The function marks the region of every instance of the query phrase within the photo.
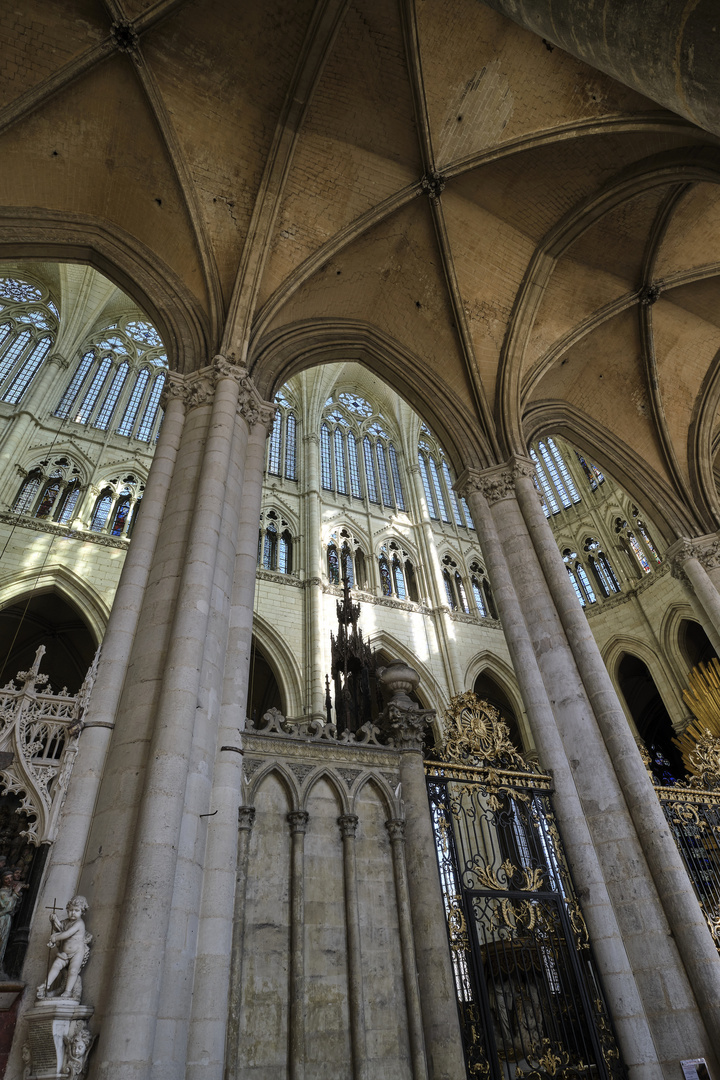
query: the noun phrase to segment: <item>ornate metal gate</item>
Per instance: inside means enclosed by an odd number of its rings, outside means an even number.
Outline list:
[[[445,717],[445,744],[425,766],[437,848],[468,1074],[498,1080],[596,1078],[615,1080],[625,1075],[593,964],[586,926],[574,893],[550,801],[551,779],[527,764],[510,742],[508,729],[492,706],[469,693],[454,698]]]

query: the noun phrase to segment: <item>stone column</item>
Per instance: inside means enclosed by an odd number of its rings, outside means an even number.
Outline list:
[[[548,521],[542,509],[533,481],[535,470],[531,460],[516,458],[513,462],[513,474],[518,501],[543,572],[623,793],[652,876],[713,1045],[720,1046],[720,959],[666,819],[585,615],[577,599]],[[699,579],[707,576],[697,560],[691,557],[687,562],[697,565]],[[720,597],[707,578],[719,610]]]
[[[126,556],[102,645],[94,684],[83,722],[83,730],[58,828],[58,836],[52,848],[42,890],[38,898],[37,909],[42,910],[57,898],[70,898],[76,891],[89,831],[142,604],[171,483],[185,416],[182,378],[171,376],[164,423],[148,476],[143,513],[138,522]],[[47,929],[43,920],[36,920],[25,966],[25,976],[33,985],[41,980],[45,968]]]
[[[664,1069],[671,1069],[680,1051],[687,1055],[692,1045],[701,1046],[708,1057],[712,1057],[711,1041],[706,1032],[636,832],[576,664],[546,582],[516,498],[511,470],[498,466],[474,477],[480,491],[485,495],[522,612],[577,792],[630,964],[654,1046],[654,1053]],[[587,887],[579,868],[575,866],[583,904]],[[621,1016],[628,1012],[621,998]],[[544,762],[554,771],[554,761]],[[540,510],[539,495],[533,494]],[[639,1062],[654,1060],[645,1056]]]
[[[305,1072],[304,1005],[305,983],[304,955],[304,839],[309,817],[307,811],[291,811],[287,816],[291,833],[290,939],[290,972],[289,1045],[288,1072],[289,1080],[304,1080]]]
[[[506,641],[530,726],[543,768],[552,773],[555,790],[553,802],[564,845],[578,888],[607,1002],[614,1022],[623,1057],[632,1079],[660,1078],[662,1073],[641,998],[590,832],[582,803],[542,677],[524,617],[485,492],[492,498],[506,490],[502,483],[498,486],[494,478],[467,470],[455,486],[466,496],[476,527]]]
[[[203,874],[191,1016],[185,1078],[222,1078],[228,1018],[225,1009],[217,1009],[217,1002],[227,1000],[231,966],[237,842],[235,819],[242,788],[241,730],[244,726],[248,687],[258,529],[267,432],[275,408],[260,401],[248,381],[243,387],[240,425],[251,425],[246,444],[239,511],[232,591],[222,689],[213,773]]]
[[[310,716],[325,719],[322,653],[322,580],[323,568],[321,542],[320,450],[318,433],[313,431],[303,436],[304,466],[306,478],[303,501],[305,513],[304,531],[305,597],[305,640],[306,702]]]
[[[720,541],[714,536],[702,540],[709,540],[710,544],[684,539],[678,540],[667,551],[665,557],[670,563],[673,576],[685,582],[692,590],[704,616],[704,627],[716,651],[720,657],[720,594],[711,573],[717,573],[717,568],[720,563]]]
[[[241,806],[238,810],[237,862],[235,882],[234,914],[231,947],[230,981],[228,999],[228,1017],[225,1061],[223,1080],[236,1080],[239,1062],[239,1040],[245,918],[245,908],[251,831],[254,823],[255,815],[255,807]]]
[[[384,713],[400,755],[399,768],[406,821],[406,849],[408,884],[419,981],[421,989],[421,1006],[429,1080],[464,1080],[466,1074],[442,893],[423,762],[423,736],[432,713],[418,709],[403,693],[396,693]]]
[[[338,818],[342,838],[347,951],[348,989],[348,1003],[353,1070],[353,1080],[367,1080],[367,1055],[362,972],[361,939],[358,904],[355,840],[358,823],[358,815],[344,814]]]
[[[98,1075],[113,1080],[139,1080],[149,1073],[181,822],[219,537],[235,425],[240,381],[246,372],[218,356],[213,363],[215,386],[210,422],[159,697],[148,766],[127,879],[110,996],[100,1047]]]
[[[405,821],[401,819],[390,819],[385,823],[390,839],[398,916],[399,932],[408,1023],[408,1028],[413,1080],[428,1080],[428,1073],[423,1034],[419,987],[405,857]]]

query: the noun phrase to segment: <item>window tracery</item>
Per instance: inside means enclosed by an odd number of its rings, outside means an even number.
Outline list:
[[[557,514],[561,508],[567,509],[581,502],[581,498],[565,459],[553,439],[549,437],[539,441],[530,448],[530,456],[535,465],[541,491],[544,497],[546,516]]]
[[[420,439],[418,446],[418,461],[428,513],[435,520],[441,520],[446,523],[450,523],[448,507],[452,510],[453,521],[458,527],[475,529],[465,498],[457,497],[453,489],[452,474],[443,449],[433,440],[432,445],[428,440],[432,437],[425,424],[421,426],[421,434],[425,436]]]
[[[327,549],[328,576],[331,583],[337,585],[342,585],[344,580],[347,580],[349,588],[364,590],[368,588],[366,559],[361,543],[347,528],[343,527],[331,535]]]
[[[571,583],[580,603],[583,608],[590,604],[596,603],[597,599],[586,572],[580,561],[576,552],[566,547],[562,554]]]
[[[589,555],[589,565],[603,596],[608,597],[621,591],[621,586],[608,557],[602,549],[599,541],[595,537],[590,537],[585,541],[584,549]]]
[[[157,434],[161,420],[160,399],[166,376],[165,369],[155,374],[155,368],[167,369],[167,358],[160,335],[148,321],[127,317],[101,329],[92,336],[81,351],[80,359],[54,412],[56,417],[107,431],[116,423],[115,434],[149,443]]]
[[[381,416],[368,401],[356,394],[342,392],[326,402],[321,429],[321,482],[323,489],[360,499],[364,497],[370,502],[390,509],[405,510],[405,503],[401,479],[398,454]],[[360,441],[362,454],[357,453]]]
[[[13,512],[66,524],[71,521],[81,490],[82,476],[80,468],[70,457],[63,455],[56,458],[47,458],[31,468],[23,480],[12,507]]]
[[[605,477],[596,465],[588,461],[576,451],[576,455],[581,466],[587,478],[591,491],[596,491],[605,481]]]
[[[1,277],[0,282],[0,297],[8,303],[2,303],[2,315],[0,319],[0,400],[12,405],[19,402],[40,370],[50,351],[58,331],[58,312],[46,287],[16,277]]]
[[[116,477],[101,484],[90,518],[90,531],[103,532],[116,537],[130,537],[144,491],[144,483],[134,474]]]
[[[418,602],[417,582],[414,565],[410,555],[397,540],[391,539],[380,548],[378,562],[379,566],[382,594],[389,597],[395,595],[398,599]]]
[[[642,574],[651,574],[653,567],[661,561],[651,542],[649,547],[645,547],[647,542],[643,533],[647,536],[647,531],[643,523],[636,518],[636,525],[640,540],[625,518],[617,517],[615,521],[615,531],[619,536],[621,545],[630,557],[634,569]],[[638,513],[637,508],[633,507],[634,517]]]
[[[258,563],[264,569],[276,571],[285,574],[292,574],[293,566],[293,542],[290,524],[273,508],[261,512],[258,548]]]

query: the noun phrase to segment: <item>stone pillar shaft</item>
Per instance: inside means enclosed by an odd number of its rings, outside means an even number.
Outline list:
[[[608,751],[649,867],[713,1045],[720,1046],[720,959],[676,845],[593,635],[575,594],[550,526],[541,507],[531,475],[532,462],[519,463],[514,472],[518,501],[552,597]],[[720,598],[708,578],[708,583],[720,610]]]
[[[236,507],[236,537],[229,625],[224,628],[226,643],[222,700],[220,707],[209,810],[213,815],[208,821],[198,933],[186,1075],[187,1079],[209,1080],[222,1077],[226,1038],[227,1014],[215,1004],[227,999],[231,974],[237,840],[235,821],[242,788],[242,760],[240,726],[244,726],[245,707],[247,701],[258,529],[267,428],[264,423],[255,423],[248,436],[245,421],[240,421],[246,433],[243,446],[245,462]]]
[[[217,552],[238,401],[239,383],[224,361],[218,373],[197,496],[175,610],[160,696],[156,712],[150,757],[126,887],[110,1001],[100,1048],[100,1076],[121,1080],[140,1080],[149,1074],[178,845]]]
[[[237,1080],[239,1061],[240,1008],[241,1004],[246,892],[247,884],[251,830],[254,823],[255,808],[247,806],[241,806],[238,811],[237,858],[235,886],[234,914],[230,958],[231,962],[228,1001],[228,1017],[225,1062],[222,1080]]]
[[[347,943],[348,1005],[353,1068],[353,1080],[367,1080],[368,1073],[364,1009],[360,926],[358,905],[355,839],[358,822],[357,814],[344,814],[338,820],[342,836],[345,910]]]
[[[408,1033],[412,1065],[413,1080],[428,1080],[428,1071],[425,1051],[417,968],[405,855],[405,821],[401,819],[391,819],[385,822],[390,839],[398,916],[399,932],[408,1023]]]
[[[289,1045],[288,1075],[290,1080],[304,1080],[305,1071],[304,1006],[305,982],[304,947],[305,919],[304,914],[304,840],[309,814],[304,811],[292,811],[287,815],[291,831],[291,865],[290,914],[290,972]]]
[[[421,1004],[429,1080],[462,1080],[466,1074],[444,908],[422,756],[422,736],[425,725],[424,717],[417,725],[413,723],[413,709],[398,710],[397,743],[401,751],[399,768],[406,821],[406,851],[408,884],[411,906],[418,976],[421,989]],[[404,724],[403,713],[411,719]]]
[[[479,485],[466,473],[456,485],[465,493],[476,526],[504,633],[534,739],[543,767],[552,773],[555,789],[553,801],[568,858],[579,886],[583,911],[590,933],[609,1008],[613,1017],[624,1059],[631,1077],[659,1079],[662,1073],[645,1013],[593,842],[568,758],[566,754],[489,505]]]

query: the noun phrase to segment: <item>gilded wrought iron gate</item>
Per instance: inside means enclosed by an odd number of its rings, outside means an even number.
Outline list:
[[[589,1078],[616,1080],[625,1075],[593,964],[586,926],[572,887],[550,801],[551,778],[529,768],[509,741],[508,731],[496,710],[470,693],[454,699],[445,719],[445,744],[425,766],[438,855],[468,1074],[498,1080],[531,1080]]]

